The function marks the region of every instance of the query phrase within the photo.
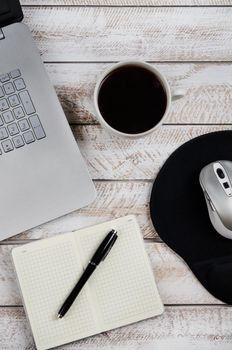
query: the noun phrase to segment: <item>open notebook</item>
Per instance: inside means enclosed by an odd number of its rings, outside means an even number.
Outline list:
[[[74,232],[60,235],[55,237],[38,241],[13,249],[12,254],[15,267],[25,306],[37,348],[41,350],[57,346],[121,326],[163,313],[163,308],[144,246],[140,230],[136,220],[134,216],[127,216],[115,220]],[[67,314],[61,319],[57,319],[57,312],[87,265],[94,252],[102,240],[111,229],[118,230],[118,239],[107,257],[98,267],[84,287]]]

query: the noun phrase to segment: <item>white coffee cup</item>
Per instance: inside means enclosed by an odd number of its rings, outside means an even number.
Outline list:
[[[103,126],[108,130],[113,133],[120,136],[132,138],[140,137],[145,136],[149,134],[158,128],[164,121],[170,109],[171,102],[181,98],[185,95],[185,91],[182,89],[175,89],[172,91],[164,75],[156,68],[150,64],[142,61],[131,61],[123,61],[113,65],[107,70],[106,70],[98,80],[94,92],[94,105],[97,117],[102,126]],[[124,66],[127,66],[130,65],[141,67],[152,72],[155,76],[161,83],[165,91],[167,100],[165,112],[160,120],[155,126],[144,132],[134,134],[122,132],[114,128],[109,124],[105,120],[100,111],[98,101],[99,92],[101,88],[102,83],[107,76],[112,72],[117,69]]]

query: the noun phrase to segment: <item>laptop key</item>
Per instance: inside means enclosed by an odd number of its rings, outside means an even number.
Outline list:
[[[11,137],[12,136],[13,136],[19,133],[19,131],[18,127],[16,123],[11,123],[13,124],[8,125],[8,131]]]
[[[2,142],[2,146],[5,153],[12,151],[14,148],[12,143],[11,140],[6,140]]]
[[[9,109],[9,107],[8,103],[6,99],[2,99],[1,101],[0,99],[0,111],[4,111],[8,109]]]
[[[23,134],[24,139],[27,144],[31,143],[35,141],[35,139],[32,132],[30,131],[27,132]]]
[[[31,98],[30,93],[27,89],[26,83],[19,69],[15,69],[8,73],[4,74],[0,74],[0,154],[9,152],[14,149],[20,148],[26,144],[29,144],[46,137],[44,129],[39,117],[36,113],[35,107]]]
[[[4,74],[0,75],[0,80],[2,83],[6,82],[10,80],[10,78],[9,74]]]
[[[22,135],[19,135],[15,137],[14,136],[13,141],[15,148],[19,148],[25,145],[25,144],[22,137],[20,136]]]
[[[46,136],[42,126],[39,118],[38,115],[34,115],[30,117],[29,118],[30,122],[33,128],[36,138],[39,140],[45,137]]]
[[[42,125],[41,124],[41,123],[39,119],[38,115],[34,115],[30,117],[29,118],[30,122],[33,128],[35,128]]]
[[[15,79],[14,84],[15,86],[18,91],[23,90],[25,87],[26,89],[26,86],[23,79],[21,78],[16,80]]]
[[[14,107],[20,104],[19,100],[17,95],[13,95],[8,98],[8,99],[11,106],[12,107]]]
[[[0,140],[2,140],[8,137],[8,135],[7,131],[5,127],[1,127],[3,128],[0,128]]]
[[[29,129],[30,129],[29,123],[28,123],[27,119],[22,119],[24,120],[20,120],[18,123],[19,126],[21,131],[23,132]]]
[[[16,69],[10,72],[10,74],[12,79],[13,79],[17,78],[21,76],[21,73],[19,69]]]
[[[12,83],[10,82],[8,83],[7,83],[3,85],[5,92],[7,95],[11,94],[15,92],[15,89]]]
[[[25,110],[28,115],[32,114],[36,112],[30,96],[28,92],[29,91],[24,91],[20,93],[19,94],[19,95]]]
[[[25,114],[22,108],[23,107],[18,107],[14,109],[14,114],[17,120],[18,119],[19,119],[25,116]]]
[[[1,86],[0,87],[0,98],[4,97],[5,94]]]
[[[5,122],[5,123],[9,123],[13,121],[14,121],[14,119],[13,115],[11,111],[7,111],[8,112],[4,112],[2,115]]]
[[[42,127],[43,126],[37,126],[39,127],[33,128],[35,135],[38,141],[39,140],[45,138],[45,136],[46,136],[44,131]]]

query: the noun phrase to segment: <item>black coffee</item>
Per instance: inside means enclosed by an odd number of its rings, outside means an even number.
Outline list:
[[[130,134],[142,133],[154,127],[162,118],[165,112],[167,104],[167,96],[162,84],[158,78],[153,73],[146,69],[135,65],[127,65],[116,69],[106,76],[100,87],[98,98],[99,109],[103,118],[110,126],[119,131]]]

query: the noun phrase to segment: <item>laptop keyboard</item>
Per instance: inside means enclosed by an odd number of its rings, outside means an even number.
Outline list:
[[[19,69],[16,69],[8,73],[0,75],[0,155],[7,153],[40,140],[46,137],[42,124],[36,111],[29,92]]]

